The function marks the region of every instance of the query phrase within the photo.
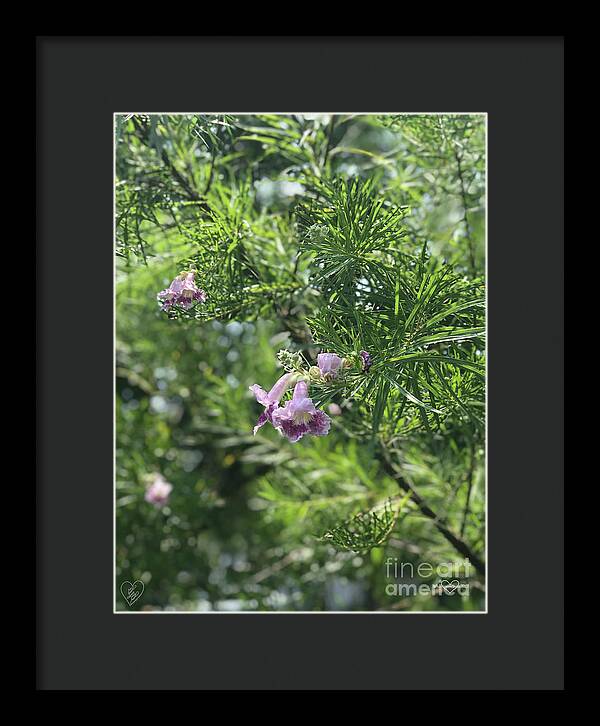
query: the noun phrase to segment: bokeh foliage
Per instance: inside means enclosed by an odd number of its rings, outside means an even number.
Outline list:
[[[312,114],[292,116],[129,115],[116,117],[116,399],[117,405],[116,550],[117,608],[126,608],[117,591],[122,580],[142,579],[147,587],[135,609],[250,610],[481,610],[485,585],[483,571],[471,578],[471,595],[396,597],[387,596],[385,561],[442,563],[462,560],[452,536],[480,561],[485,560],[485,487],[484,272],[485,136],[483,116],[337,116]],[[366,348],[374,361],[366,374],[356,365],[339,379],[310,388],[315,403],[341,406],[328,436],[290,444],[268,426],[251,436],[259,408],[247,387],[256,382],[268,388],[281,373],[276,354],[281,347],[300,354],[309,366],[321,349],[351,357]],[[187,311],[160,312],[155,296],[180,271],[194,268],[208,301]],[[174,486],[168,506],[158,510],[143,500],[147,476],[160,471]]]

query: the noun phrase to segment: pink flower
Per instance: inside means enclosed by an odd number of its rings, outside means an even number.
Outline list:
[[[253,431],[254,435],[264,424],[268,422],[272,423],[272,413],[277,407],[282,396],[292,384],[292,373],[287,373],[280,377],[268,393],[257,384],[250,386],[249,390],[253,392],[257,401],[265,407],[265,411],[261,414]]]
[[[206,293],[197,287],[195,281],[195,271],[181,273],[173,280],[168,288],[162,291],[157,294],[157,299],[161,304],[161,308],[164,312],[175,305],[179,305],[187,309],[196,301],[205,302],[206,298]]]
[[[268,393],[257,384],[249,387],[257,399],[265,408],[253,430],[254,434],[268,421],[284,436],[293,444],[299,440],[306,434],[318,436],[328,435],[331,419],[321,410],[316,408],[308,395],[308,385],[303,379],[297,382],[295,386],[292,399],[287,401],[283,407],[278,406],[281,398],[297,379],[298,374],[292,373],[287,373],[280,378]]]
[[[342,358],[334,353],[322,353],[317,356],[317,365],[323,376],[326,380],[331,380],[337,376],[339,369],[342,364]]]
[[[148,487],[145,494],[145,500],[159,509],[167,503],[173,487],[161,474],[156,474],[153,480]]]
[[[328,409],[329,413],[334,416],[338,416],[342,415],[342,409],[337,403],[333,402],[329,404]]]
[[[279,430],[280,434],[286,437],[290,442],[295,443],[306,434],[318,436],[328,435],[331,419],[321,410],[316,408],[308,395],[308,387],[305,381],[299,381],[295,386],[293,396],[282,408],[276,407],[271,414],[273,426]]]

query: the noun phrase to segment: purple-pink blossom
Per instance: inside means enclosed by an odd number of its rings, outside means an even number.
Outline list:
[[[287,373],[279,379],[268,393],[257,384],[250,387],[256,398],[265,408],[253,430],[254,434],[266,423],[270,422],[279,433],[293,443],[297,442],[306,434],[321,436],[328,434],[331,420],[322,410],[316,408],[312,401],[308,396],[308,384],[303,380],[298,381],[295,385],[292,398],[281,407],[279,405],[281,398],[297,378],[297,374]]]
[[[167,503],[171,492],[173,488],[172,484],[165,480],[161,474],[156,474],[145,492],[145,500],[159,509]]]
[[[196,301],[205,302],[206,298],[206,294],[202,289],[198,288],[195,282],[195,271],[191,271],[181,273],[171,282],[170,286],[157,294],[157,299],[161,305],[161,310],[166,311],[175,305],[179,305],[187,309]]]
[[[261,414],[253,431],[254,435],[267,422],[272,422],[272,413],[277,407],[282,396],[292,384],[292,373],[286,373],[278,379],[268,393],[257,384],[250,386],[249,390],[253,392],[257,401],[265,407],[265,411]]]
[[[342,415],[342,410],[338,403],[333,402],[329,404],[328,409],[329,413],[333,416],[338,416]]]
[[[322,353],[317,356],[317,364],[322,376],[326,379],[331,379],[336,377],[342,363],[342,358],[334,353]]]
[[[308,387],[306,381],[299,381],[295,386],[292,399],[286,402],[284,406],[276,408],[272,413],[272,423],[290,442],[295,443],[306,434],[321,436],[327,435],[329,431],[331,420],[322,410],[316,408],[312,401],[308,396]]]

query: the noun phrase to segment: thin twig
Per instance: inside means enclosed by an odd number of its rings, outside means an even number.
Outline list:
[[[415,503],[422,514],[432,521],[435,527],[454,548],[469,561],[483,577],[485,574],[485,565],[483,561],[460,537],[456,535],[441,522],[438,516],[417,492],[412,485],[403,478],[396,470],[393,466],[389,458],[387,451],[383,449],[384,456],[383,463],[384,469],[390,476],[396,480],[400,488],[407,493],[410,493],[412,501]]]
[[[468,217],[468,205],[467,194],[464,179],[462,165],[462,159],[455,144],[453,144],[453,150],[457,166],[457,171],[460,185],[462,206],[463,206],[463,220],[465,227],[466,237],[468,244],[469,258],[471,273],[474,277],[476,274],[476,263],[470,224]]]
[[[172,175],[183,189],[190,200],[195,201],[200,201],[200,196],[192,187],[188,181],[176,168],[164,148],[161,151],[161,158],[163,162],[169,169]]]
[[[190,201],[201,202],[200,206],[208,209],[208,205],[202,201],[201,195],[196,191],[188,180],[183,174],[179,172],[170,158],[164,146],[160,152],[160,157],[163,163],[169,170],[176,181]],[[135,117],[133,119],[137,137],[147,148],[152,148],[149,138],[149,129],[142,125]]]
[[[461,527],[460,534],[461,538],[463,537],[470,507],[470,500],[473,482],[474,475],[475,453],[473,443],[470,450],[470,462],[467,480],[468,484],[465,507]]]
[[[213,179],[214,175],[214,171],[216,158],[216,154],[214,150],[211,155],[211,159],[208,178],[203,193],[205,197],[208,193],[212,184]]]

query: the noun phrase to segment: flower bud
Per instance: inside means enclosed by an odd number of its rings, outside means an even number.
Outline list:
[[[369,352],[365,351],[366,350],[361,350],[359,354],[360,356],[362,368],[363,372],[368,372],[372,365],[372,358]]]
[[[321,379],[321,373],[320,369],[316,366],[311,366],[309,369],[309,376],[312,380],[316,381]]]

